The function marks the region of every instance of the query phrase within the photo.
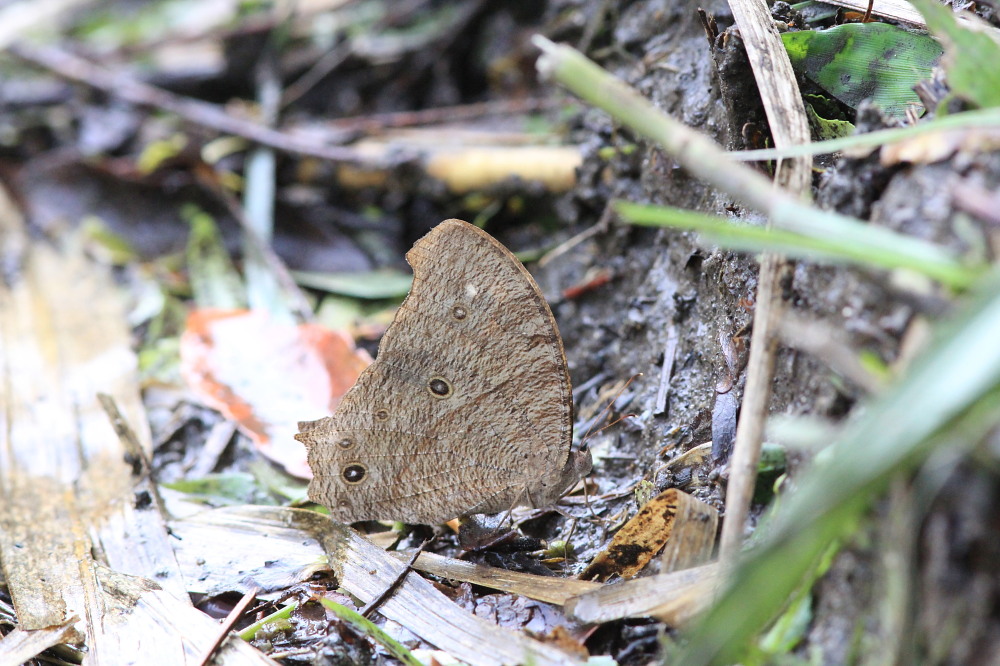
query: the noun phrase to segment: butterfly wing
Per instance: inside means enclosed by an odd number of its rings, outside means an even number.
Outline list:
[[[377,358],[342,400],[333,416],[301,425],[298,439],[306,444],[313,476],[309,498],[329,507],[333,517],[346,523],[374,518],[433,524],[462,514],[499,512],[519,503],[549,504],[562,492],[572,436],[572,394],[563,349],[554,318],[531,275],[506,248],[482,230],[459,220],[446,220],[417,242],[406,258],[415,271],[412,288],[382,340]]]

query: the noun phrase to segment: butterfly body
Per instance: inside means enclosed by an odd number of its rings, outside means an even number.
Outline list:
[[[376,361],[365,370],[331,417],[301,424],[297,438],[308,447],[308,462],[314,474],[309,490],[310,499],[328,507],[333,517],[343,522],[376,519],[430,524],[470,513],[497,513],[518,505],[544,506],[554,502],[591,468],[590,453],[572,451],[572,394],[564,353],[554,318],[531,275],[506,248],[482,230],[459,220],[446,220],[417,242],[406,257],[414,270],[414,285],[382,339]]]

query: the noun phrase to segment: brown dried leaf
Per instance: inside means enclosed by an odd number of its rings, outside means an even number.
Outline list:
[[[893,143],[882,146],[880,154],[880,163],[884,166],[892,166],[900,163],[929,164],[947,159],[956,153],[979,154],[993,151],[1000,148],[1000,130],[993,128],[977,128],[973,129],[958,129],[937,131],[918,135],[906,140]]]
[[[619,530],[605,550],[596,557],[580,575],[581,580],[605,581],[616,575],[626,579],[637,575],[665,545],[680,523],[692,523],[692,528],[684,527],[685,531],[692,529],[700,534],[707,528],[711,530],[711,540],[698,539],[697,553],[692,553],[693,560],[702,557],[704,545],[713,541],[715,530],[711,520],[706,522],[705,517],[714,514],[714,509],[675,488],[671,488],[650,500],[642,509]],[[688,555],[674,551],[669,558],[671,562],[688,560]],[[690,535],[686,535],[684,543],[690,543]]]

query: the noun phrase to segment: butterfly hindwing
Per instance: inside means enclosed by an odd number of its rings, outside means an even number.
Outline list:
[[[314,473],[309,497],[329,507],[334,518],[347,522],[369,519],[389,519],[423,523],[438,522],[461,514],[499,512],[519,503],[555,501],[549,488],[567,463],[572,433],[572,395],[561,342],[553,317],[532,278],[508,250],[476,226],[448,219],[422,238],[406,256],[414,270],[414,284],[381,342],[377,358],[344,397],[333,416],[300,426],[299,439],[309,447],[309,463]]]

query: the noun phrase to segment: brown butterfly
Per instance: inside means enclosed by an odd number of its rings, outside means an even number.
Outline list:
[[[306,445],[314,477],[309,487],[309,499],[328,507],[332,517],[345,523],[366,520],[397,520],[415,523],[437,523],[461,515],[502,512],[516,505],[546,506],[555,502],[592,468],[589,450],[572,451],[572,393],[563,347],[553,315],[533,278],[511,252],[480,228],[452,218],[438,225],[416,243],[406,257],[414,272],[413,286],[381,341],[376,361],[364,371],[330,417],[300,424],[296,438]]]

